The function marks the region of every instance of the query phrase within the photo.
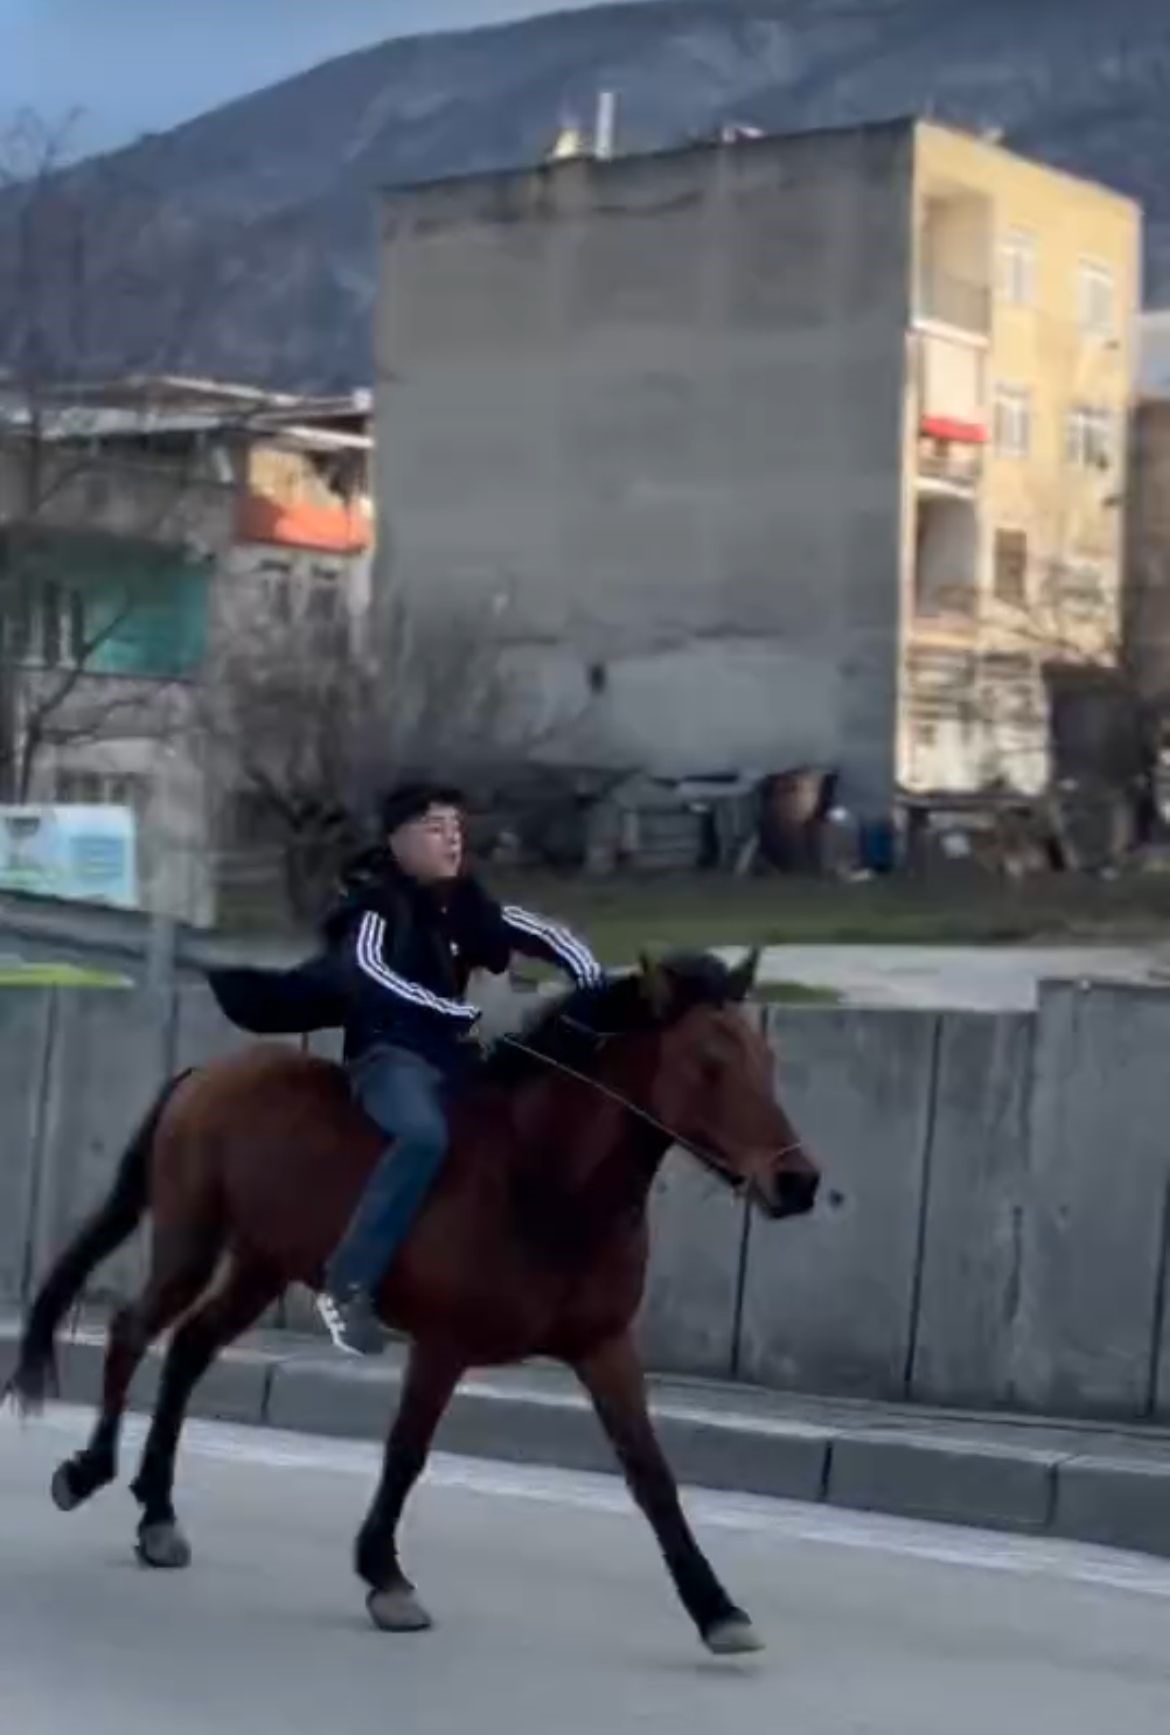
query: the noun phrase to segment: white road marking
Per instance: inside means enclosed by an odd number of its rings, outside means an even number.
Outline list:
[[[697,1525],[792,1543],[814,1543],[969,1569],[1078,1583],[1170,1601],[1170,1562],[1076,1543],[1011,1536],[755,1496],[687,1489],[687,1506]],[[203,1459],[261,1468],[283,1468],[372,1479],[377,1475],[382,1449],[374,1442],[319,1438],[245,1426],[191,1421],[184,1432],[184,1450]],[[630,1500],[618,1477],[434,1454],[427,1469],[429,1483],[491,1497],[531,1501],[592,1512],[628,1513]],[[15,1426],[50,1429],[74,1440],[88,1432],[90,1413],[70,1406],[56,1406],[40,1420]],[[127,1421],[127,1446],[133,1450],[146,1430],[142,1417]],[[13,1427],[13,1419],[3,1417],[0,1427]]]

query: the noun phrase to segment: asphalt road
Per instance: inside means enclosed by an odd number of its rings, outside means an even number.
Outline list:
[[[727,1664],[707,1659],[676,1607],[648,1537],[611,1480],[440,1458],[407,1526],[408,1562],[440,1626],[412,1639],[381,1636],[368,1627],[346,1556],[377,1462],[372,1448],[200,1425],[192,1427],[183,1468],[182,1509],[198,1555],[188,1574],[153,1576],[131,1562],[132,1504],[121,1489],[67,1519],[52,1511],[44,1489],[53,1464],[80,1436],[82,1418],[62,1410],[27,1428],[0,1416],[0,1730],[6,1735],[415,1735],[622,1735],[623,1731],[751,1735],[1031,1735],[1050,1723],[1064,1735],[1163,1735],[1170,1726],[1170,1563],[737,1497],[694,1494],[689,1502],[710,1552],[770,1643],[763,1658]]]

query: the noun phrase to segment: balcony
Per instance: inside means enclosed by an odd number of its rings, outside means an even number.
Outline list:
[[[920,497],[917,504],[914,585],[914,606],[917,619],[973,625],[978,611],[978,521],[973,504],[968,499]]]
[[[916,322],[943,326],[965,333],[974,338],[985,339],[991,334],[992,292],[989,284],[965,279],[936,268],[923,270],[919,279],[916,312]]]
[[[986,382],[986,357],[981,348],[937,331],[918,333],[916,348],[917,424],[918,439],[917,474],[920,486],[931,486],[936,492],[970,494],[978,487],[983,471],[983,448],[987,441]]]
[[[944,431],[946,425],[926,419],[922,423],[918,442],[917,479],[922,490],[970,496],[977,491],[983,475],[983,444],[970,438],[971,430],[964,428],[955,429],[964,437],[956,438]]]
[[[919,263],[915,312],[918,321],[938,325],[985,340],[991,333],[993,233],[991,200],[982,192],[950,181],[933,185],[922,202],[917,249]]]

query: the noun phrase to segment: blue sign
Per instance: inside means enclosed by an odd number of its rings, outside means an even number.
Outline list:
[[[0,889],[133,909],[140,904],[137,864],[136,821],[131,808],[109,806],[0,806]]]

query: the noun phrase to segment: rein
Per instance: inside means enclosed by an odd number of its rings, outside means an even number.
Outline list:
[[[685,1150],[725,1182],[737,1193],[743,1192],[748,1184],[745,1178],[736,1175],[709,1152],[683,1138],[646,1110],[595,1078],[572,1067],[511,1036],[502,1036],[499,1042],[590,1088],[664,1136],[669,1143]],[[569,1017],[563,1017],[560,1022],[592,1039],[599,1050],[613,1038],[613,1033],[600,1033]],[[778,1154],[782,1157],[797,1146],[792,1146]]]

